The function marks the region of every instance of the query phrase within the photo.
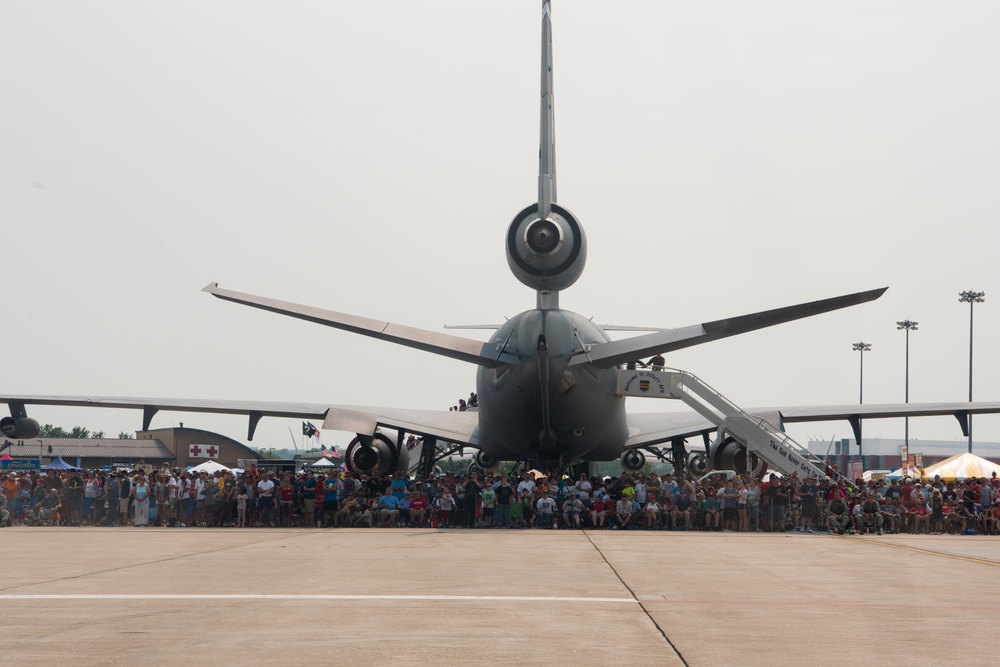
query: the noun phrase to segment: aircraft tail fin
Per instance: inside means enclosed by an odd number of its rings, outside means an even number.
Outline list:
[[[540,133],[538,191],[538,214],[541,219],[546,219],[551,214],[551,204],[556,201],[556,181],[553,86],[552,53],[551,9],[550,0],[542,0],[541,73]]]

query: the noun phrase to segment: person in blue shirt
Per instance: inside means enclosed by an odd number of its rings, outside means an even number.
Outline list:
[[[386,527],[396,524],[399,516],[399,500],[393,493],[392,486],[386,488],[384,494],[378,498],[379,516],[379,526]]]
[[[336,514],[339,509],[339,500],[343,485],[333,472],[329,472],[323,484],[324,496],[323,500],[324,520],[325,525],[333,525]]]
[[[393,495],[399,500],[403,500],[405,493],[408,488],[405,473],[397,473],[396,477],[392,481],[390,485]]]

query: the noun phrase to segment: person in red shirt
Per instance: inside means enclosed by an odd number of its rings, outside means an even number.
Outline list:
[[[913,522],[912,526],[914,533],[919,533],[922,524],[926,533],[930,533],[930,514],[925,503],[914,504],[910,512]]]
[[[416,492],[410,501],[409,508],[409,515],[410,525],[416,527],[424,527],[426,522],[426,516],[429,505],[428,501],[422,493]]]
[[[912,509],[913,503],[911,496],[913,491],[913,481],[909,478],[905,478],[904,484],[901,488],[901,497],[904,507],[908,510]]]
[[[278,503],[280,511],[281,524],[286,527],[290,527],[294,497],[294,488],[291,483],[290,476],[286,474],[277,492]]]
[[[591,507],[590,516],[592,525],[596,528],[604,528],[605,521],[608,510],[603,499],[597,499]]]

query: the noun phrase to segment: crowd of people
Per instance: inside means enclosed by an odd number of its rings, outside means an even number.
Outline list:
[[[22,471],[3,478],[0,505],[1,525],[208,526],[511,528],[562,529],[750,531],[899,532],[1000,534],[1000,478],[955,481],[909,479],[848,483],[844,480],[769,476],[765,481],[715,476],[696,481],[693,477],[640,473],[608,478],[558,475],[537,477],[529,472],[512,474],[477,471],[464,475],[447,474],[414,479],[405,474],[359,475],[343,472],[273,473],[253,468],[238,474],[228,470],[215,473],[171,470],[166,464],[158,472],[106,471]]]

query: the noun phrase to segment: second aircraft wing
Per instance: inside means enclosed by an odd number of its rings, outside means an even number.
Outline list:
[[[858,420],[907,417],[950,416],[956,417],[964,433],[967,415],[1000,413],[1000,403],[992,402],[941,402],[935,403],[831,405],[788,407],[748,408],[745,412],[764,418],[774,426],[780,428],[789,423],[845,420],[851,422]],[[626,449],[633,449],[651,446],[680,438],[689,438],[716,430],[715,424],[694,412],[660,413],[631,413],[627,416],[629,432]]]
[[[313,403],[137,397],[19,395],[18,395],[0,396],[0,403],[8,403],[12,413],[23,412],[26,405],[117,408],[143,410],[142,429],[148,430],[153,417],[160,411],[191,412],[243,415],[249,418],[248,439],[252,441],[258,421],[264,417],[274,417],[323,420],[323,428],[371,435],[379,427],[401,430],[418,435],[429,435],[454,443],[478,447],[478,413],[473,411],[416,410],[362,406],[350,406]]]

